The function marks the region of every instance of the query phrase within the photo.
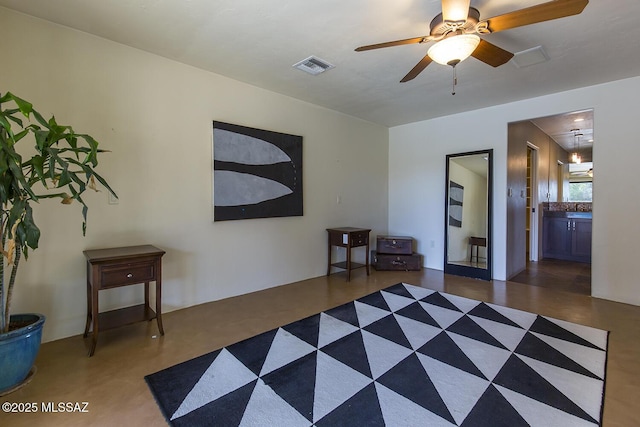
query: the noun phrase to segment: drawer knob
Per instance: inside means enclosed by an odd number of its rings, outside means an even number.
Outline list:
[[[132,272],[131,274],[130,272],[128,275],[127,273],[127,278],[132,278],[133,276]]]

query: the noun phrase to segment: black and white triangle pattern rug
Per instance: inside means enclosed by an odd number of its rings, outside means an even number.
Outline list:
[[[354,301],[251,338],[147,376],[146,380],[169,424],[176,426],[383,426],[588,426],[601,425],[608,338],[608,332],[530,313],[405,284],[398,284]]]

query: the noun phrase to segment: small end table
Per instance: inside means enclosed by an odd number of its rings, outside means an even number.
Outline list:
[[[347,281],[350,281],[351,270],[358,268],[365,267],[368,276],[370,274],[369,267],[369,234],[371,229],[358,228],[352,227],[342,227],[338,228],[331,228],[327,229],[328,235],[328,260],[327,277],[331,272],[331,267],[335,267],[347,270]],[[361,247],[366,245],[365,260],[365,264],[357,263],[351,261],[351,249],[357,247]],[[342,247],[346,248],[346,261],[340,262],[332,263],[331,250],[332,246]]]
[[[161,258],[166,252],[151,245],[133,246],[91,250],[83,251],[87,261],[87,316],[84,337],[88,336],[90,326],[92,326],[92,340],[89,354],[90,358],[95,351],[99,331],[106,330],[141,321],[156,319],[160,334],[164,336],[161,314]],[[99,291],[112,288],[144,283],[144,291],[145,303],[111,311],[99,313],[98,297]],[[150,281],[155,281],[156,299],[154,312],[149,303],[149,285]]]
[[[479,262],[479,247],[485,247],[486,249],[487,244],[487,240],[486,238],[476,237],[469,237],[469,245],[471,246],[469,263],[470,262],[472,262],[473,256],[473,249],[475,245],[476,251],[476,262]]]

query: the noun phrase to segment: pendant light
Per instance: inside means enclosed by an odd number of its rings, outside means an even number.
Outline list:
[[[572,132],[574,132],[574,151],[571,155],[571,162],[576,164],[580,164],[582,161],[581,155],[579,153],[579,138],[583,134],[579,133],[579,129],[572,129]]]

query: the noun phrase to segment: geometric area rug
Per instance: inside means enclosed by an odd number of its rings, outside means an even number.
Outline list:
[[[410,285],[400,283],[351,302],[278,328],[149,375],[145,378],[168,424],[175,426],[444,426],[601,426],[608,339],[606,331]]]

